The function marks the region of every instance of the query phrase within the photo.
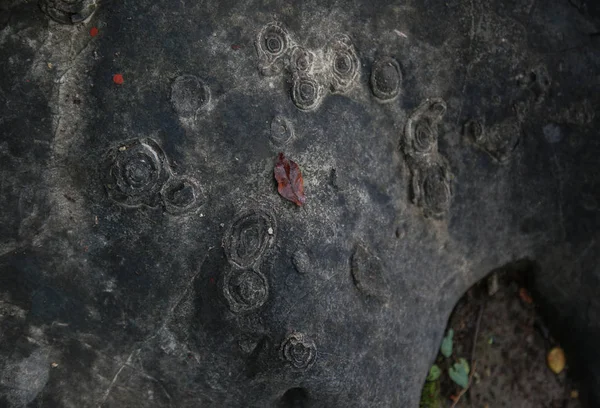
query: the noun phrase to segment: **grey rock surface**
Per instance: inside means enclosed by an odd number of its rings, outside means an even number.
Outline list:
[[[3,0],[0,9],[0,406],[59,407],[417,407],[422,385],[454,303],[467,288],[493,269],[524,258],[535,262],[535,288],[561,332],[574,369],[585,379],[590,403],[600,403],[600,261],[599,206],[600,6],[591,0],[429,1],[307,1],[185,2],[137,0],[104,3],[85,0]],[[281,151],[301,167],[307,203],[300,207],[278,195],[272,167]]]

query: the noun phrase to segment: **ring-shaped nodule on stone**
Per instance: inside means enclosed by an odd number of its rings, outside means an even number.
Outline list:
[[[44,13],[57,22],[65,24],[74,24],[82,22],[89,18],[97,9],[98,5],[96,0],[39,0],[38,4]]]
[[[158,194],[168,177],[168,172],[166,168],[166,158],[163,151],[157,143],[150,139],[135,140],[124,143],[120,146],[109,151],[107,156],[108,168],[105,184],[109,197],[122,205],[136,207],[144,204],[150,206],[156,205],[158,200]]]
[[[287,50],[289,46],[289,36],[286,30],[280,24],[273,22],[264,27],[260,34],[258,45],[265,54],[277,57],[283,55]]]
[[[231,311],[235,313],[243,313],[252,311],[262,306],[266,301],[268,297],[269,289],[267,278],[257,270],[251,269],[240,269],[232,266],[225,274],[223,284],[223,294]]]
[[[331,88],[333,92],[344,92],[349,89],[356,79],[360,70],[360,62],[353,45],[349,37],[342,34],[338,34],[331,40],[327,46],[327,52],[329,56],[331,79]]]
[[[312,110],[319,106],[322,95],[321,86],[317,80],[307,77],[296,76],[293,81],[292,92],[292,100],[298,109],[306,111]]]
[[[444,101],[438,98],[434,98],[426,101],[419,106],[410,116],[407,122],[404,134],[404,139],[403,143],[404,153],[410,156],[417,156],[428,155],[433,151],[437,149],[438,132],[437,127],[446,111],[446,105]]]
[[[187,176],[172,176],[163,186],[161,190],[161,195],[165,209],[169,213],[175,215],[179,215],[187,213],[197,208],[201,205],[201,190],[197,181]]]
[[[347,52],[344,50],[340,50],[335,56],[333,66],[335,73],[341,76],[347,76],[352,75],[353,69],[354,69],[353,64],[352,58],[349,52]]]
[[[288,143],[292,139],[294,135],[294,131],[292,126],[289,120],[283,116],[279,115],[273,118],[271,122],[270,129],[270,137],[273,143],[278,146],[282,146]]]
[[[258,67],[261,74],[265,76],[270,76],[278,74],[285,68],[286,62],[286,58],[289,54],[289,50],[292,42],[287,31],[281,23],[273,22],[266,25],[258,34],[255,44],[259,59]]]
[[[300,370],[304,370],[310,367],[315,361],[317,353],[317,349],[314,341],[304,334],[302,333],[292,333],[284,340],[281,346],[281,353],[282,359],[288,363],[294,368]]]
[[[423,208],[426,214],[436,217],[444,214],[450,206],[452,195],[450,176],[444,165],[438,163],[434,163],[427,168],[423,173],[422,185],[421,190]]]
[[[424,116],[417,119],[413,124],[412,146],[415,151],[419,153],[429,153],[433,151],[437,145],[438,134],[437,131],[437,124],[428,117]]]
[[[295,47],[292,51],[290,60],[292,72],[295,72],[299,74],[304,75],[308,74],[312,69],[315,57],[313,53],[302,47]]]
[[[273,22],[266,25],[259,33],[256,42],[256,46],[262,65],[267,65],[283,57],[289,50],[291,40],[287,31],[280,23]]]
[[[197,111],[207,105],[210,100],[210,89],[202,80],[195,76],[191,75],[183,75],[177,78],[176,78],[171,87],[171,101],[177,113],[183,117],[194,117]]]
[[[270,213],[262,209],[247,211],[236,217],[226,232],[223,241],[224,248],[229,261],[234,265],[241,268],[247,268],[255,264],[260,259],[267,248],[273,244],[276,231],[276,222],[274,217]]]
[[[372,91],[375,96],[382,101],[388,101],[392,100],[398,96],[400,92],[402,80],[402,74],[398,62],[394,59],[390,57],[384,57],[375,61],[372,67],[370,82]]]

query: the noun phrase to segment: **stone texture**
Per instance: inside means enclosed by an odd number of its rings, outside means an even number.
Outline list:
[[[600,8],[592,0],[538,2],[531,0],[398,2],[338,1],[182,2],[147,0],[87,3],[95,8],[47,16],[48,5],[68,2],[10,0],[0,3],[0,257],[0,405],[78,407],[256,407],[279,406],[346,407],[417,407],[421,388],[453,304],[468,287],[493,269],[523,258],[536,263],[536,294],[564,334],[563,341],[575,372],[579,372],[592,392],[582,396],[600,404],[600,300],[600,240],[599,35]],[[279,151],[295,159],[302,171],[307,202],[301,207],[278,196],[272,170]],[[113,83],[115,73],[124,76],[122,85]]]

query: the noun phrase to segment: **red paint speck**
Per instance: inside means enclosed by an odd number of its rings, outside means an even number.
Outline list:
[[[98,35],[99,31],[97,27],[92,27],[89,32],[91,37],[96,37],[94,36]]]
[[[232,45],[231,46],[232,50],[238,50],[242,47],[240,45],[234,44]]]
[[[214,284],[215,283],[215,279],[211,277],[209,280],[211,284]]]
[[[118,85],[122,85],[124,83],[124,79],[122,74],[115,74],[113,77],[113,82]]]

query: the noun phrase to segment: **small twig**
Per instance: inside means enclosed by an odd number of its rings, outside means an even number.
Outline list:
[[[479,310],[473,342],[471,357],[471,366],[469,378],[468,383],[466,388],[463,388],[454,401],[451,408],[455,408],[463,395],[467,392],[470,387],[472,383],[473,376],[475,372],[476,366],[475,356],[476,346],[480,328],[481,321],[483,313],[484,308],[484,304],[482,304]]]
[[[482,318],[484,309],[484,305],[483,303],[480,307],[477,320],[476,326],[473,343],[471,356],[471,360],[472,364],[475,360],[475,358],[476,346],[478,337]]]

